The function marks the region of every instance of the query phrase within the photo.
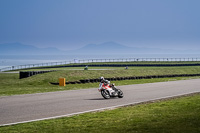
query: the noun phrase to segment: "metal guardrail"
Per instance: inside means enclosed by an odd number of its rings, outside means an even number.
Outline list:
[[[19,65],[15,66],[7,67],[0,69],[0,72],[7,71],[18,70],[23,69],[34,68],[38,67],[51,66],[61,65],[73,63],[70,61],[65,61],[63,62],[49,62],[45,63],[31,64]]]
[[[83,60],[79,60],[78,64],[79,63],[85,63],[100,62],[130,62],[145,61],[154,61],[156,62],[159,61],[157,62],[162,61],[170,62],[177,61],[182,61],[180,62],[185,61],[200,61],[200,58],[120,58],[116,59],[93,59]]]
[[[187,61],[200,61],[200,58],[119,58],[121,59],[117,58],[119,59],[90,59],[82,60],[74,59],[74,61],[70,61],[56,62],[51,62],[43,63],[33,64],[19,65],[15,66],[7,67],[0,69],[0,72],[7,71],[16,70],[32,68],[40,67],[44,67],[53,66],[69,64],[76,63],[86,63],[109,62],[136,62],[141,61],[145,62],[148,61],[161,62],[165,62],[163,61],[167,62],[180,61],[180,62]]]

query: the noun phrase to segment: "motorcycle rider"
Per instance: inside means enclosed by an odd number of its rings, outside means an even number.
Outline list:
[[[104,79],[104,77],[100,77],[100,81],[99,88],[98,87],[99,92],[100,92],[103,85],[105,85],[109,84],[110,88],[107,88],[108,92],[109,90],[109,92],[111,96],[114,91],[112,88],[113,85],[110,85],[110,81]]]

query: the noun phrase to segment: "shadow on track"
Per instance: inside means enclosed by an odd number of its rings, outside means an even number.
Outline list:
[[[92,99],[84,99],[87,100],[106,100],[103,98],[94,98]]]

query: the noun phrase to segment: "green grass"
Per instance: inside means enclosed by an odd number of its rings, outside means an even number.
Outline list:
[[[126,71],[124,67],[89,67],[89,71],[83,71],[84,68],[78,68],[74,67],[64,68],[44,69],[31,69],[26,71],[30,71],[49,70],[59,70],[61,71],[55,73],[60,73],[61,75],[66,76],[67,76],[69,80],[75,80],[75,78],[80,79],[80,78],[84,79],[95,78],[99,78],[100,76],[109,77],[113,77],[132,76],[138,76],[155,75],[174,74],[193,74],[200,73],[200,66],[184,66],[180,67],[129,67]],[[96,69],[101,69],[97,71],[96,70]],[[76,70],[76,69],[80,69],[81,70]],[[65,73],[67,74],[65,75],[63,75]],[[105,70],[100,70],[103,69]],[[73,70],[75,71],[70,71]],[[71,73],[69,74],[66,73]]]
[[[200,133],[200,94],[195,94],[197,95],[178,98],[165,101],[158,101],[154,103],[137,105],[135,106],[124,107],[113,110],[109,110],[100,112],[88,113],[74,116],[42,121],[20,124],[10,126],[0,127],[0,132],[3,133],[65,133],[102,133],[106,132],[111,133]]]
[[[48,82],[58,82],[59,77],[63,77],[66,78],[66,81],[76,81],[82,79],[98,78],[102,76],[106,77],[107,78],[112,77],[135,76],[156,75],[177,74],[193,74],[200,73],[200,66],[189,66],[185,67],[131,67],[127,70],[121,67],[117,68],[114,68],[117,70],[90,70],[86,71],[80,70],[63,70],[36,75],[28,78],[23,79],[19,79],[19,74],[9,73],[11,74],[0,73],[0,96],[10,95],[23,94],[39,93],[44,92],[60,91],[65,90],[80,89],[89,88],[93,88],[98,87],[98,83],[81,84],[67,85],[65,87],[61,87],[54,85],[52,85]],[[131,80],[118,81],[114,81],[118,87],[119,85],[138,84],[156,82],[161,82],[173,80],[178,80],[187,79],[191,77],[185,78],[181,77],[183,78],[169,78],[153,79]],[[198,77],[193,77],[196,78],[200,78]],[[93,68],[88,68],[91,69]]]

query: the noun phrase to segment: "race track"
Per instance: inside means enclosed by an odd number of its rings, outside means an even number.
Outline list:
[[[118,86],[124,93],[124,98],[120,99],[116,98],[105,100],[97,90],[97,88],[77,90],[54,92],[45,93],[31,94],[11,96],[0,97],[0,126],[27,122],[47,119],[56,118],[73,115],[74,114],[100,110],[105,109],[132,104],[153,100],[171,97],[176,96],[183,95],[191,93],[200,92],[200,79],[193,79],[191,80],[187,80],[164,82],[132,85],[122,86]]]

